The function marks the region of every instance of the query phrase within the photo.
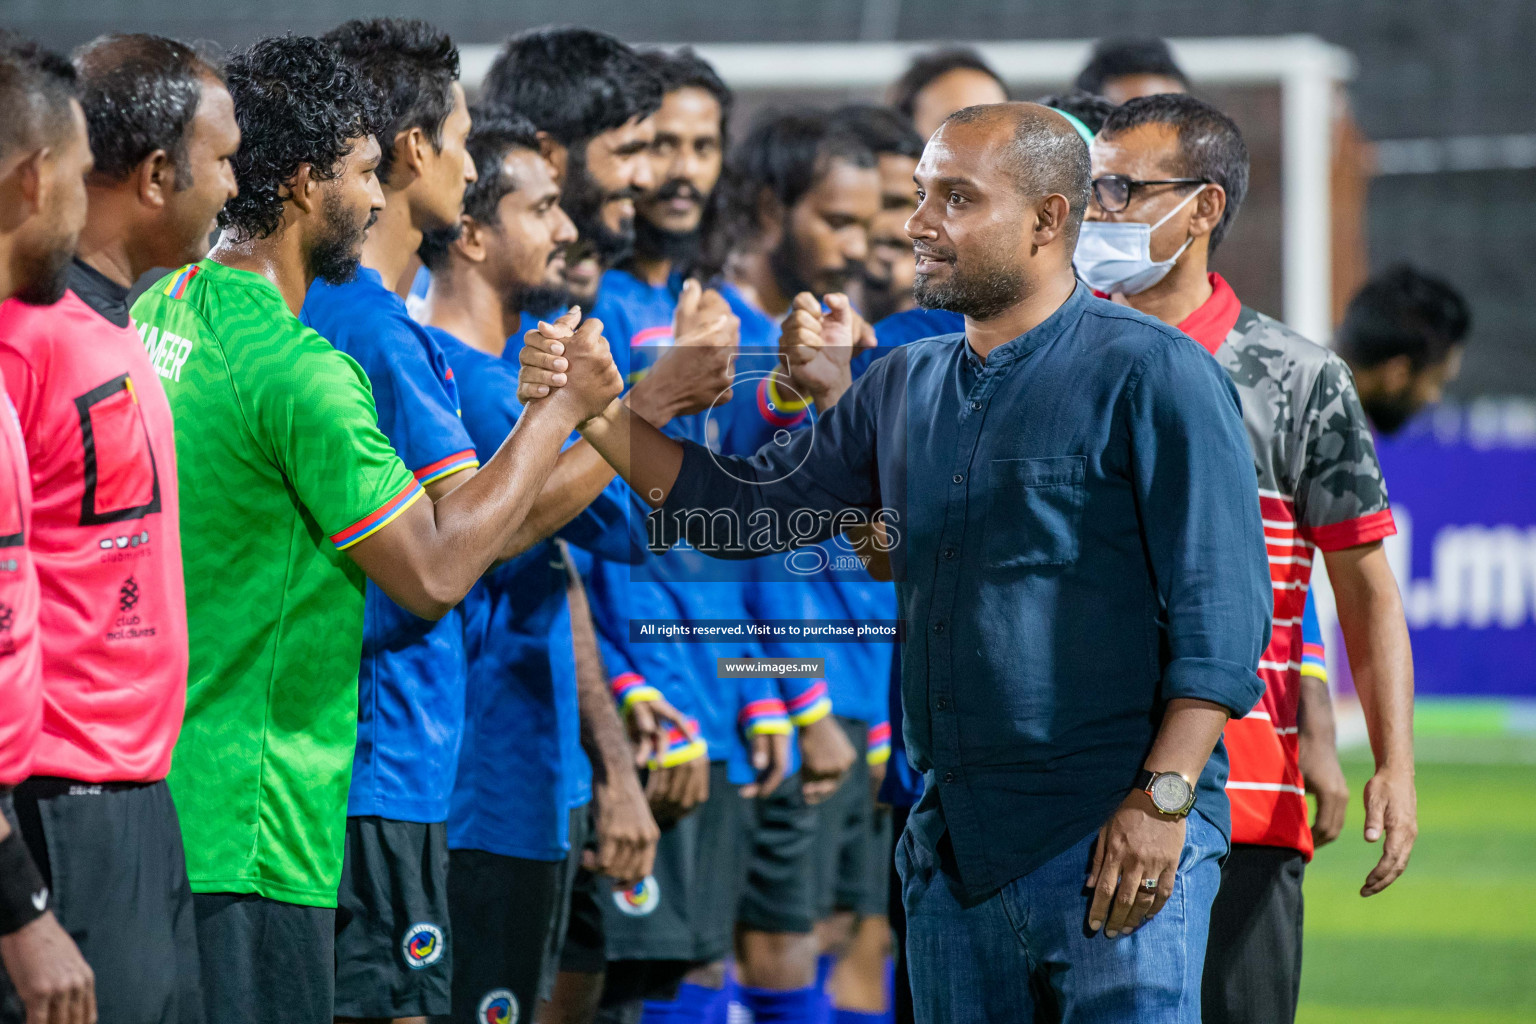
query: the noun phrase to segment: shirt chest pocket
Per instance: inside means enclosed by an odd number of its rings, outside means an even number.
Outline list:
[[[84,492],[82,500],[81,525],[87,526],[121,521],[160,511],[161,503],[156,466],[144,419],[130,378],[124,374],[75,399],[82,431]]]
[[[1081,455],[1042,458],[993,460],[990,464],[991,475],[985,531],[985,558],[987,567],[1004,569],[1071,565],[1077,561],[1087,459]]]

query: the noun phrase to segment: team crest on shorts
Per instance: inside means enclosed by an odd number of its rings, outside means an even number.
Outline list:
[[[486,993],[479,1002],[475,1019],[478,1024],[517,1024],[519,1017],[519,1007],[516,997],[509,989],[499,988]]]
[[[654,876],[648,876],[631,889],[617,891],[613,895],[614,903],[620,911],[629,916],[639,917],[649,915],[658,908],[660,897],[659,887]]]
[[[415,924],[408,928],[402,941],[402,954],[408,967],[418,970],[429,967],[441,960],[445,947],[444,937],[440,928],[430,923],[424,922]]]

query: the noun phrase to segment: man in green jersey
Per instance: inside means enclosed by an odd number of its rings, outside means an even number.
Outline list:
[[[358,365],[295,317],[313,280],[344,281],[356,271],[366,230],[385,202],[374,172],[380,156],[371,92],[331,47],[316,39],[284,36],[259,42],[231,60],[226,71],[243,142],[234,163],[239,192],[220,215],[225,234],[208,258],[172,273],[136,302],[132,315],[161,372],[176,421],[190,643],[188,710],[170,779],[182,819],[196,911],[205,1007],[223,1021],[318,1023],[332,1019],[334,918],[356,724],[365,575],[400,606],[427,619],[444,615],[495,560],[517,551],[516,533],[570,432],[619,393],[622,385],[595,320],[576,327],[576,309],[551,330],[567,340],[568,400],[532,403],[502,447],[475,477],[434,503],[380,433],[368,380]]]

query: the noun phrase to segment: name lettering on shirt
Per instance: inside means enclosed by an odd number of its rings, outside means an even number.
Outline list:
[[[181,371],[192,351],[192,341],[156,327],[150,324],[135,324],[155,371],[163,378],[179,382]]]

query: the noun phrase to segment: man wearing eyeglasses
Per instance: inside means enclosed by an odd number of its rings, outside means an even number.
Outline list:
[[[1226,786],[1232,809],[1232,846],[1212,915],[1202,996],[1204,1024],[1285,1022],[1294,1020],[1300,981],[1303,867],[1315,848],[1338,836],[1348,795],[1334,749],[1333,715],[1326,682],[1303,672],[1302,616],[1315,552],[1322,549],[1376,758],[1376,773],[1365,789],[1365,840],[1385,840],[1383,855],[1360,891],[1366,897],[1386,888],[1405,868],[1416,833],[1411,734],[1412,668],[1404,614],[1380,539],[1396,532],[1370,430],[1346,366],[1338,357],[1242,304],[1220,275],[1208,272],[1208,259],[1231,225],[1247,189],[1248,155],[1237,126],[1222,113],[1185,94],[1134,99],[1111,114],[1092,145],[1093,194],[1074,261],[1080,277],[1103,294],[1179,328],[1212,353],[1237,385],[1255,461],[1274,600],[1271,642],[1258,667],[1267,689],[1258,707],[1223,730],[1232,769]],[[1318,796],[1318,817],[1309,829],[1306,791]]]

